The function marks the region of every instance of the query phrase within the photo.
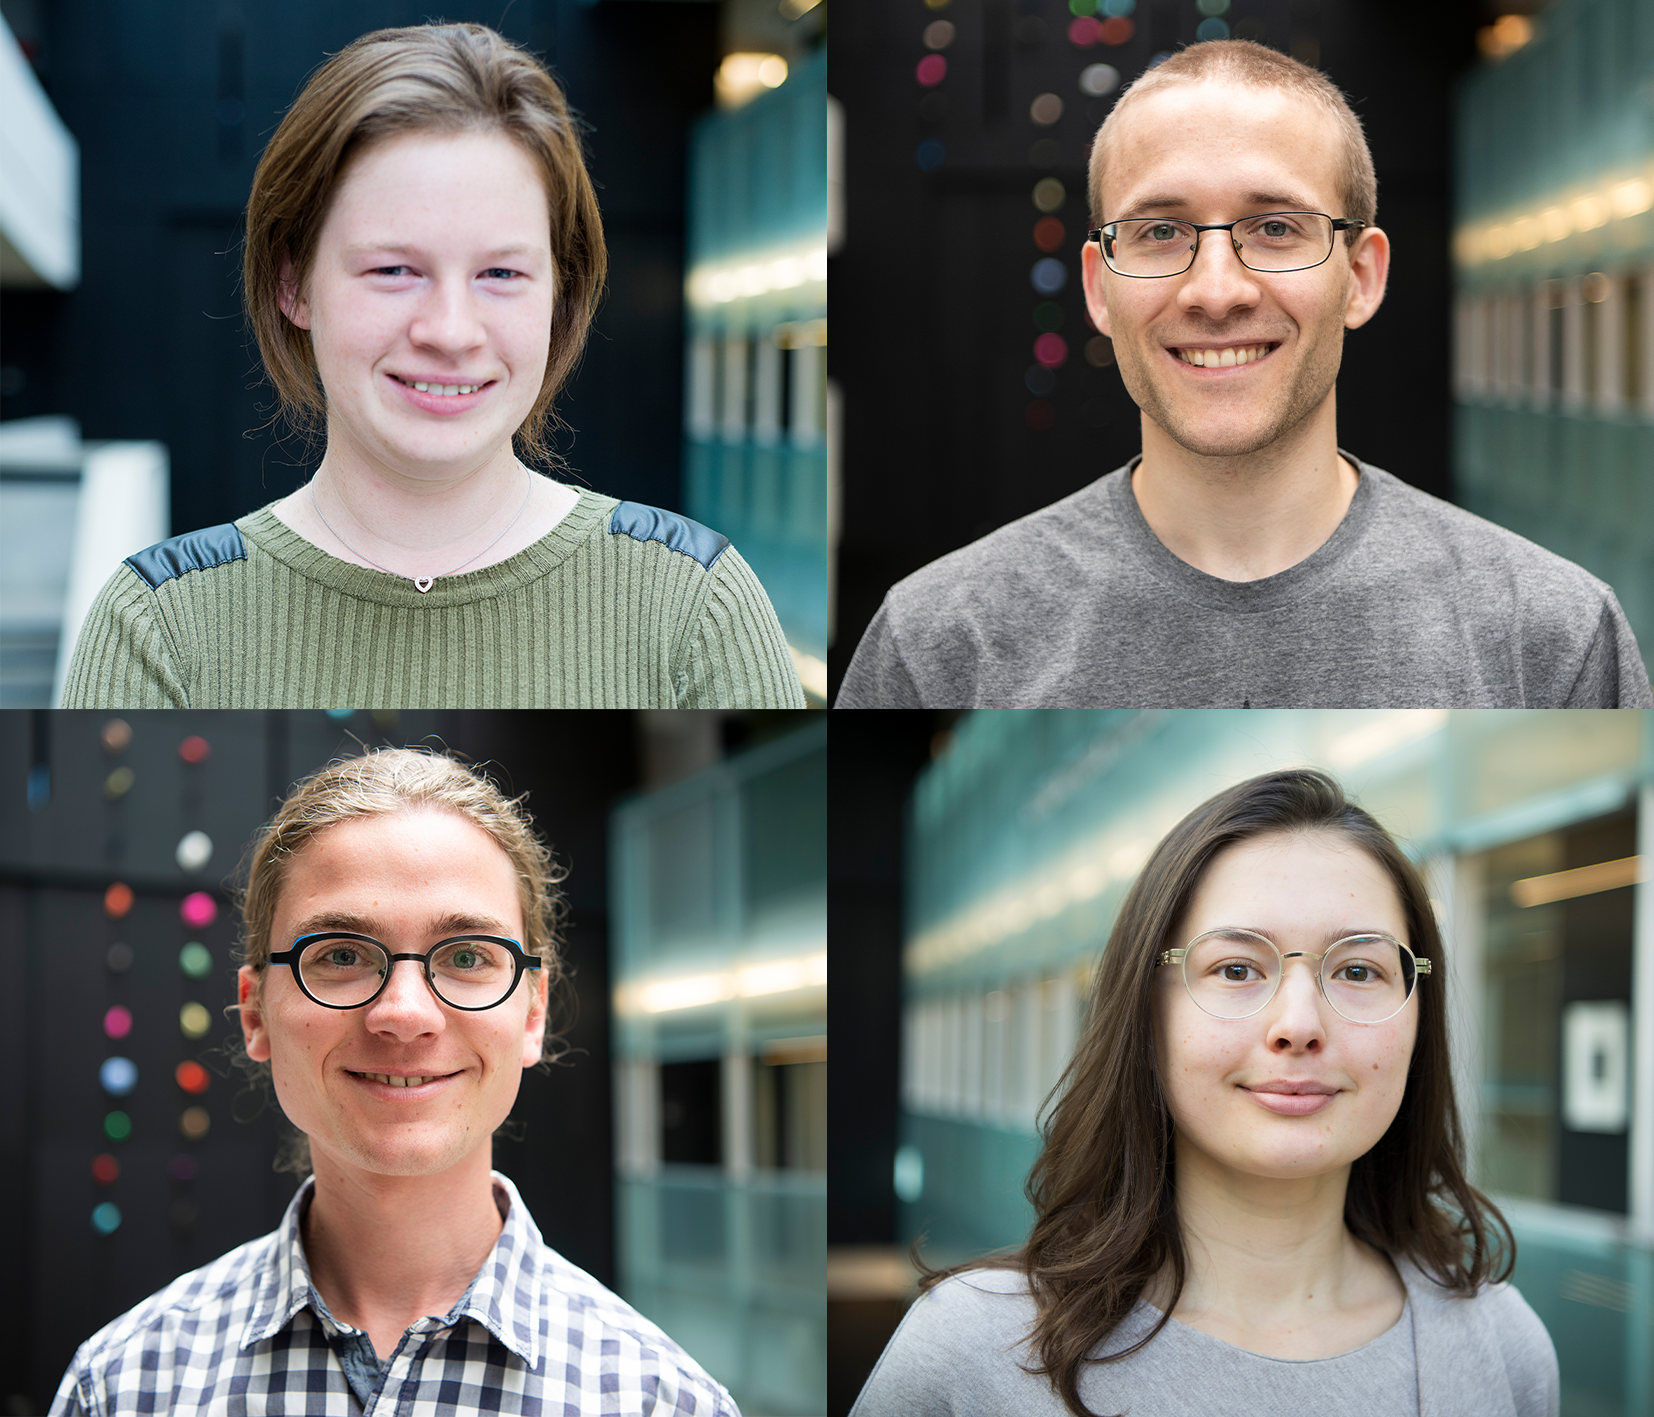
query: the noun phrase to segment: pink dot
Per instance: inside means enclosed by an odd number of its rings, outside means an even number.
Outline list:
[[[107,1036],[112,1039],[123,1039],[130,1033],[132,1026],[132,1016],[129,1010],[122,1006],[113,1006],[105,1014],[103,1024]]]
[[[213,922],[217,913],[217,905],[211,896],[204,892],[195,892],[185,897],[180,907],[180,915],[185,925],[193,929],[205,928]]]
[[[919,85],[927,87],[933,87],[941,83],[947,72],[947,60],[939,54],[931,54],[921,59],[917,66],[916,75]]]
[[[1101,25],[1094,17],[1086,16],[1075,19],[1068,28],[1068,37],[1071,43],[1078,47],[1091,47],[1101,40]]]
[[[1066,361],[1068,352],[1066,342],[1058,333],[1047,333],[1040,336],[1034,343],[1034,356],[1037,362],[1047,368],[1058,368]]]

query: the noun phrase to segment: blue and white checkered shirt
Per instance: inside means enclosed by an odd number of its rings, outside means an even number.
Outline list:
[[[447,1417],[451,1413],[708,1417],[740,1417],[734,1402],[676,1343],[601,1284],[547,1247],[510,1180],[494,1172],[495,1195],[505,1221],[501,1236],[467,1292],[446,1316],[423,1318],[409,1328],[392,1356],[380,1363],[365,1334],[335,1321],[310,1279],[299,1227],[314,1181],[300,1187],[277,1230],[185,1275],[101,1330],[79,1348],[52,1404],[52,1417],[86,1414],[304,1414],[308,1417],[353,1417],[357,1411],[391,1417]]]

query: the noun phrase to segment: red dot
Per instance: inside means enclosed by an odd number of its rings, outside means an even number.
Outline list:
[[[98,1183],[106,1186],[111,1184],[119,1177],[120,1169],[117,1159],[110,1154],[101,1154],[94,1157],[91,1166],[92,1175]]]
[[[1036,223],[1033,233],[1033,241],[1039,249],[1046,252],[1052,252],[1058,249],[1064,241],[1066,234],[1064,224],[1056,217],[1045,217]]]
[[[118,1005],[110,1008],[105,1014],[103,1024],[107,1036],[112,1039],[123,1039],[130,1033],[132,1026],[132,1015],[127,1008]]]
[[[203,1066],[193,1061],[186,1061],[179,1064],[175,1071],[175,1078],[179,1086],[188,1093],[198,1095],[205,1092],[210,1084],[210,1076]]]
[[[933,87],[941,83],[946,76],[947,68],[946,59],[937,53],[925,57],[919,61],[916,70],[917,81],[921,86]]]
[[[1135,30],[1133,21],[1125,17],[1112,17],[1099,24],[1098,35],[1103,43],[1115,46],[1122,45],[1132,40]]]
[[[1061,335],[1054,333],[1046,333],[1038,337],[1034,344],[1034,359],[1044,367],[1054,369],[1060,367],[1066,360],[1068,351],[1066,342]]]
[[[1055,421],[1055,408],[1046,400],[1033,400],[1026,407],[1026,419],[1029,427],[1034,430],[1043,432],[1051,428]]]
[[[131,910],[134,900],[134,893],[129,886],[121,882],[115,882],[107,888],[104,898],[104,907],[107,915],[114,920],[122,918]]]
[[[1095,18],[1088,16],[1075,19],[1068,28],[1068,37],[1071,43],[1079,47],[1090,47],[1098,42],[1101,37],[1102,27]]]
[[[208,741],[198,735],[192,735],[183,739],[178,748],[180,758],[186,763],[194,765],[203,762],[209,757],[211,750]]]

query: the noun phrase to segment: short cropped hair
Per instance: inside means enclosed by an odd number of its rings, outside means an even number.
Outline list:
[[[580,356],[606,277],[606,250],[596,197],[586,168],[578,127],[561,88],[537,58],[481,24],[434,24],[374,31],[355,40],[316,70],[284,118],[258,163],[247,208],[243,272],[245,312],[282,411],[295,429],[308,436],[325,426],[326,399],[308,332],[291,323],[279,306],[282,258],[290,259],[297,293],[307,291],[322,228],[351,161],[380,142],[408,135],[502,134],[516,143],[542,175],[547,197],[555,292],[546,369],[539,396],[516,436],[521,457],[542,463],[555,460],[545,436],[554,419],[552,402]]]
[[[1123,93],[1099,129],[1091,148],[1087,185],[1094,227],[1109,219],[1103,208],[1103,180],[1110,149],[1111,131],[1133,99],[1170,85],[1218,81],[1279,90],[1315,102],[1339,131],[1341,150],[1337,182],[1342,211],[1332,214],[1372,224],[1376,221],[1377,179],[1362,125],[1340,89],[1319,71],[1263,45],[1243,40],[1221,40],[1196,43],[1178,52],[1138,77]],[[1353,244],[1359,229],[1345,231],[1346,244]]]
[[[517,878],[526,954],[539,959],[548,1000],[548,1024],[542,1049],[542,1064],[554,1061],[564,1052],[549,1017],[566,984],[559,948],[567,905],[560,884],[567,874],[537,833],[522,798],[508,798],[489,777],[445,754],[417,749],[385,748],[338,760],[297,783],[250,845],[241,900],[243,922],[242,961],[258,975],[255,997],[260,1004],[273,946],[272,929],[292,861],[329,827],[351,820],[417,810],[435,810],[454,814],[486,833],[506,855]],[[308,1143],[301,1133],[277,1161],[279,1169],[309,1171]],[[232,1055],[258,1086],[268,1086],[270,1067],[232,1049]]]

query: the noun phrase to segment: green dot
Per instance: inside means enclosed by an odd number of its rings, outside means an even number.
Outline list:
[[[132,1131],[132,1123],[130,1117],[125,1112],[117,1110],[107,1114],[103,1124],[105,1133],[111,1140],[120,1141],[127,1139]]]
[[[213,963],[211,953],[199,942],[190,942],[182,948],[179,958],[179,964],[182,971],[190,977],[199,979],[208,975],[211,971]]]
[[[1042,332],[1052,332],[1061,328],[1063,321],[1063,313],[1061,307],[1056,302],[1046,301],[1037,306],[1033,313],[1034,326]]]
[[[1230,0],[1196,0],[1196,7],[1199,12],[1208,17],[1216,17],[1224,14],[1230,9]]]
[[[1087,17],[1092,16],[1096,13],[1098,0],[1069,0],[1069,8],[1074,15],[1080,17]]]

